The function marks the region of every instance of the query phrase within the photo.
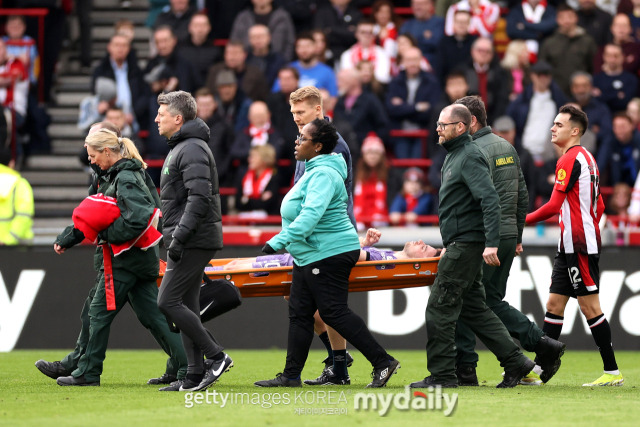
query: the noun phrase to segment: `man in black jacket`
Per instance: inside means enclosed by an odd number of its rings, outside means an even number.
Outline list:
[[[203,121],[196,117],[196,100],[188,93],[181,90],[158,95],[159,110],[156,118],[159,134],[166,138],[171,149],[163,165],[160,184],[164,224],[163,235],[168,251],[167,268],[159,290],[158,307],[180,330],[188,361],[187,377],[182,381],[177,381],[171,384],[174,391],[200,391],[206,389],[233,365],[233,361],[200,322],[199,292],[204,267],[222,246],[222,232],[219,187],[215,161],[208,145],[209,129]]]

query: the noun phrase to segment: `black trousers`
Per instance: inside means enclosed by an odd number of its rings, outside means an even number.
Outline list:
[[[289,326],[286,365],[282,375],[288,378],[298,378],[305,364],[313,337],[314,314],[317,309],[325,323],[333,328],[365,356],[376,369],[383,368],[388,365],[391,358],[375,339],[362,319],[348,308],[348,280],[351,270],[357,261],[360,251],[356,250],[329,257],[302,267],[293,264],[293,282],[291,288],[289,303]]]
[[[162,313],[179,328],[188,362],[187,374],[198,374],[204,372],[203,357],[212,358],[223,350],[210,333],[201,323],[199,298],[203,272],[206,265],[215,255],[216,250],[190,249],[185,249],[182,258],[177,263],[168,257],[167,268],[160,287],[158,297],[158,305]]]

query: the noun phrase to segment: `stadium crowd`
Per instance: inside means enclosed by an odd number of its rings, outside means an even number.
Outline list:
[[[237,2],[173,0],[150,1],[147,24],[152,30],[149,59],[143,68],[133,45],[135,25],[126,19],[117,22],[103,58],[91,69],[89,43],[80,44],[83,70],[91,74],[92,96],[82,102],[78,126],[84,129],[107,116],[122,123],[123,133],[132,136],[145,160],[163,160],[169,149],[154,123],[159,93],[182,89],[195,95],[199,116],[212,129],[209,144],[217,163],[221,187],[236,197],[223,205],[223,213],[261,210],[265,214],[277,213],[280,199],[293,182],[293,143],[298,131],[290,116],[288,97],[296,88],[312,84],[323,92],[325,111],[349,146],[353,157],[357,206],[376,206],[372,214],[359,217],[360,228],[391,223],[412,224],[418,215],[437,215],[436,197],[440,184],[440,169],[446,152],[436,145],[435,121],[441,108],[466,95],[479,95],[486,105],[489,125],[512,142],[521,158],[530,196],[529,212],[546,203],[552,191],[554,167],[558,155],[550,141],[550,128],[558,107],[570,101],[587,113],[590,126],[583,142],[598,160],[603,187],[632,189],[640,172],[640,0],[601,1],[591,0],[534,0],[493,2],[486,0],[307,0],[246,0]],[[45,99],[49,99],[52,71],[50,55],[55,54],[48,31],[42,67],[24,19],[10,16],[0,50],[0,102],[14,114],[12,126],[31,137],[34,147],[47,148],[46,136],[33,135],[47,115],[38,109],[36,85],[45,84]],[[74,2],[78,15],[87,16],[92,2],[64,1],[47,20],[62,19]],[[24,7],[34,3],[16,0],[3,3],[3,7]],[[158,185],[160,172],[158,166],[151,173]],[[40,67],[46,79],[38,82]],[[266,144],[271,150],[252,150]]]

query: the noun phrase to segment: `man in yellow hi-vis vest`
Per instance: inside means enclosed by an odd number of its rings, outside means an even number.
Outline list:
[[[9,150],[3,150],[0,154],[0,245],[13,245],[30,243],[33,238],[33,232],[32,228],[33,224],[34,206],[33,193],[30,184],[16,171],[12,169],[12,162]]]

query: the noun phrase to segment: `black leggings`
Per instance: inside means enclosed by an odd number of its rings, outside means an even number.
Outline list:
[[[314,314],[317,309],[325,323],[333,328],[366,357],[377,370],[388,365],[391,358],[371,334],[363,320],[348,308],[348,280],[351,270],[359,258],[360,250],[343,253],[300,267],[293,263],[293,279],[289,302],[289,327],[286,365],[283,375],[288,378],[298,378],[305,364],[313,337]]]
[[[188,362],[188,374],[199,374],[204,371],[203,357],[212,358],[223,350],[210,333],[201,323],[199,297],[203,272],[206,265],[215,255],[216,250],[190,249],[185,249],[182,258],[176,263],[168,256],[167,268],[159,290],[158,299],[158,305],[162,313],[179,328]]]

